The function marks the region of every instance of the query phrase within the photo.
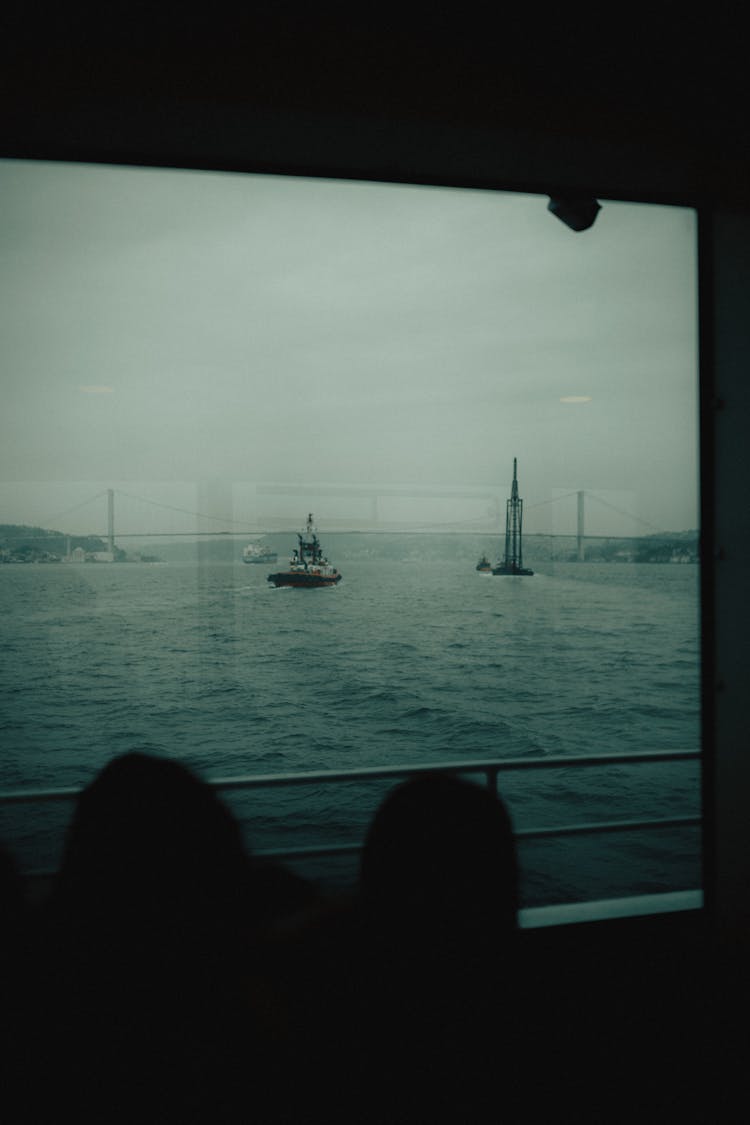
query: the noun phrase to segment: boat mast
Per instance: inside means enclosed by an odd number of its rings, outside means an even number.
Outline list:
[[[306,568],[309,562],[313,565],[319,564],[322,554],[317,536],[314,529],[313,514],[309,513],[307,519],[305,535],[298,533],[298,538],[300,546],[300,557]]]
[[[523,503],[518,494],[517,469],[517,459],[514,457],[513,479],[511,493],[506,506],[506,524],[505,555],[504,566],[512,570],[522,569],[522,513]]]

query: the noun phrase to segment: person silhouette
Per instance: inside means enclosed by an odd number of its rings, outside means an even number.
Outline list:
[[[489,1075],[495,1083],[500,1059],[506,1062],[506,1100],[514,1096],[512,1055],[518,1026],[516,993],[519,884],[516,851],[510,817],[501,797],[464,779],[435,771],[413,777],[395,787],[378,807],[366,836],[361,859],[360,882],[363,924],[369,955],[367,1005],[372,1015],[368,1053],[379,1074],[389,1076],[379,1087],[384,1097],[376,1112],[397,1113],[396,1120],[486,1120],[498,1112],[497,1101],[490,1096]]]
[[[30,984],[33,955],[29,942],[32,935],[31,912],[28,905],[25,887],[15,856],[11,850],[0,842],[0,993],[3,999],[0,1014],[0,1064],[3,1074],[3,1119],[11,1123],[24,1118],[19,1115],[19,1108],[23,1103],[24,1090],[29,1080],[31,1071],[26,1054],[30,1008],[34,1008]]]
[[[181,1119],[199,1110],[213,1120],[233,1115],[254,1049],[251,1008],[243,986],[243,968],[253,960],[253,938],[260,910],[254,893],[253,869],[237,821],[210,786],[177,761],[133,751],[113,759],[80,794],[69,829],[48,912],[46,928],[51,966],[50,993],[56,1001],[51,1033],[56,1039],[64,1082],[79,1080],[79,1097],[87,1097],[90,1111],[112,1119]],[[192,1078],[199,1071],[203,1080],[198,1088]]]

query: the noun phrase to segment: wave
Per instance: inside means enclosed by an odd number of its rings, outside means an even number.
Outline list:
[[[694,584],[677,567],[656,576],[636,567],[615,587],[606,573],[579,566],[574,581],[556,577],[530,583],[467,582],[464,565],[392,569],[364,565],[352,568],[347,587],[320,599],[295,590],[280,602],[268,584],[248,584],[247,568],[163,567],[149,571],[147,584],[139,568],[105,568],[80,576],[27,571],[0,585],[4,630],[0,786],[75,784],[90,777],[116,752],[141,746],[179,758],[209,776],[507,757],[529,758],[624,749],[682,748],[700,745],[700,652]],[[640,768],[618,773],[594,770],[501,773],[500,784],[521,824],[555,823],[562,817],[595,819],[612,810],[648,811],[692,808],[700,791],[699,773]],[[303,788],[295,795],[260,791],[246,802],[250,835],[257,815],[281,843],[321,834],[332,843],[362,824],[382,787]],[[561,844],[544,852],[564,888],[596,885],[601,875],[597,840],[578,850]],[[659,880],[666,860],[650,856]],[[546,883],[531,867],[528,886]]]

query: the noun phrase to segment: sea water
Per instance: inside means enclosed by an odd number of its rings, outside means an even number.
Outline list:
[[[700,745],[699,567],[692,565],[548,562],[527,579],[477,574],[471,544],[465,550],[398,557],[331,557],[345,577],[335,589],[274,589],[265,580],[269,569],[235,560],[164,563],[9,565],[0,567],[0,612],[3,624],[0,657],[0,791],[83,786],[114,756],[134,749],[177,758],[205,778],[378,766],[424,765],[481,759],[524,759],[649,750],[697,750]],[[522,841],[519,849],[525,905],[700,887],[699,829],[686,827]],[[569,824],[698,815],[700,811],[700,768],[696,761],[501,773],[498,786],[518,830]],[[252,850],[357,842],[392,780],[226,793]],[[73,804],[0,806],[0,836],[24,870],[50,869],[58,862]]]

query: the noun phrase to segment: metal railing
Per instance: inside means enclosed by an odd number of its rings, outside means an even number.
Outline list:
[[[496,793],[498,778],[501,773],[684,761],[701,759],[701,751],[667,750],[524,758],[485,759],[380,767],[249,775],[210,779],[208,785],[223,792],[264,788],[341,783],[376,780],[396,780],[420,774],[437,772],[466,775],[482,774],[489,790]],[[687,816],[612,820],[550,826],[515,830],[516,838],[525,840],[578,835],[698,826],[703,822],[699,815]],[[271,849],[255,851],[256,855],[270,858],[297,859],[358,854],[362,842],[347,843]],[[24,790],[0,793],[0,805],[68,801],[75,800],[83,790],[79,788]]]

